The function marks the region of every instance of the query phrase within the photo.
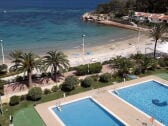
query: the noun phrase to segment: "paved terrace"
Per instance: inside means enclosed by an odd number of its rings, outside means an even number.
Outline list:
[[[168,81],[166,81],[160,78],[153,76],[147,76],[149,77],[138,78],[140,79],[133,80],[126,82],[124,82],[109,86],[101,88],[102,89],[96,89],[89,91],[64,98],[41,104],[37,105],[35,108],[47,126],[61,126],[60,122],[57,120],[49,110],[48,108],[52,106],[55,106],[57,102],[61,102],[62,103],[67,102],[80,98],[88,96],[92,96],[95,99],[112,112],[125,122],[130,126],[151,126],[150,117],[148,117],[139,111],[135,109],[108,92],[110,90],[116,89],[125,86],[127,86],[144,81],[150,80],[153,79],[166,84],[168,85]],[[154,126],[161,126],[158,122],[154,121]]]

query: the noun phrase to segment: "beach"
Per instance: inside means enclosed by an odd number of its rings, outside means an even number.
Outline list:
[[[123,56],[127,57],[131,55],[132,54],[136,54],[137,52],[138,51],[142,53],[145,53],[145,48],[151,48],[151,50],[147,50],[147,53],[151,52],[154,46],[154,41],[153,43],[152,38],[148,38],[150,37],[144,34],[141,34],[139,38],[139,44],[138,41],[138,36],[135,35],[134,37],[121,40],[114,41],[108,44],[100,45],[92,47],[85,48],[85,55],[83,55],[82,50],[82,48],[78,49],[71,50],[65,51],[65,54],[69,56],[68,57],[70,61],[71,66],[76,66],[82,64],[86,64],[96,62],[102,62],[110,59],[117,56]]]
[[[138,41],[138,35],[135,35],[132,37],[125,38],[119,39],[115,41],[112,40],[110,43],[94,46],[89,47],[85,47],[85,54],[83,55],[82,47],[74,49],[66,50],[62,50],[68,57],[71,67],[76,66],[83,64],[86,64],[96,62],[102,62],[110,59],[117,56],[129,56],[132,54],[136,54],[138,50],[139,51],[142,53],[145,53],[145,48],[149,48],[153,49],[154,45],[154,43],[152,40],[152,38],[149,38],[149,36],[145,34],[140,34],[139,39],[139,44]],[[11,61],[9,58],[9,56],[6,56],[5,59],[5,63],[9,65],[9,66],[11,65]],[[148,50],[148,54],[150,52],[153,50]],[[38,55],[42,56],[45,54],[39,54]]]

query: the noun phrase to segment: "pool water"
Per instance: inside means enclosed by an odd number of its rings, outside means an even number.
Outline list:
[[[153,117],[157,120],[161,122],[167,126],[168,126],[168,87],[159,83],[155,81],[148,81],[137,85],[124,88],[117,90],[118,94],[118,96],[126,101],[139,109],[149,115]]]
[[[81,100],[67,104],[66,104],[62,106],[62,111],[60,111],[55,107],[51,109],[55,112],[55,113],[63,122],[66,126],[124,126],[124,124],[123,124],[113,116],[106,111],[90,98],[86,98],[86,99]]]

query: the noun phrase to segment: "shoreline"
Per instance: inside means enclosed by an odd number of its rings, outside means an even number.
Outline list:
[[[106,60],[108,60],[114,57],[119,56],[123,56],[127,57],[131,55],[131,54],[135,54],[139,51],[144,54],[145,52],[145,47],[152,48],[154,47],[154,43],[151,38],[144,34],[141,34],[139,44],[138,41],[138,37],[136,36],[126,39],[123,38],[122,40],[113,41],[113,42],[107,44],[101,45],[96,46],[87,48],[85,52],[86,54],[87,50],[92,51],[92,54],[87,54],[83,55],[82,53],[82,49],[80,50],[78,50],[79,55],[72,55],[75,51],[75,50],[68,50],[64,52],[64,53],[68,55],[70,62],[71,66],[76,66],[78,65],[91,63],[96,62],[102,62]],[[77,49],[76,51],[77,52]]]
[[[96,23],[105,25],[118,27],[121,28],[133,30],[137,31],[141,30],[139,31],[149,31],[149,29],[146,29],[141,27],[128,25],[119,23],[114,21],[105,20],[103,21],[98,21],[94,23]]]
[[[102,62],[106,60],[108,60],[113,57],[120,56],[118,55],[125,56],[129,56],[129,55],[137,53],[137,50],[140,46],[141,50],[140,48],[141,53],[145,53],[145,49],[146,43],[151,43],[151,40],[152,39],[147,36],[148,35],[142,34],[140,36],[140,41],[138,44],[138,35],[135,35],[122,38],[115,40],[109,40],[109,43],[108,43],[97,45],[92,46],[85,48],[85,55],[83,55],[82,50],[82,48],[71,49],[67,50],[60,50],[62,51],[67,55],[70,62],[71,67],[83,64],[87,64],[93,62]],[[11,60],[7,57],[5,57],[5,63],[10,66],[11,64]],[[44,56],[44,54],[36,53],[37,54],[40,56]],[[154,43],[152,43],[151,47]],[[90,52],[90,54],[87,53]],[[0,61],[2,61],[1,59]]]
[[[85,22],[90,22],[104,25],[113,26],[121,28],[128,29],[136,31],[149,31],[149,29],[140,27],[136,26],[138,25],[132,22],[130,22],[132,25],[120,23],[115,21],[112,21],[108,15],[109,14],[99,14],[92,12],[87,12],[82,15],[82,20]]]

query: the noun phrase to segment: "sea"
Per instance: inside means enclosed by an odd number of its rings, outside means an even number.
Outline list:
[[[82,44],[82,36],[84,33],[85,48],[97,45],[101,45],[115,41],[121,39],[132,36],[137,33],[133,31],[115,27],[107,26],[91,23],[86,23],[81,20],[81,16],[86,12],[94,10],[98,4],[103,3],[109,0],[0,0],[0,40],[3,40],[3,43],[5,54],[7,54],[13,50],[20,49],[24,51],[31,51],[35,53],[45,54],[48,50],[69,50],[79,48],[81,48]]]

